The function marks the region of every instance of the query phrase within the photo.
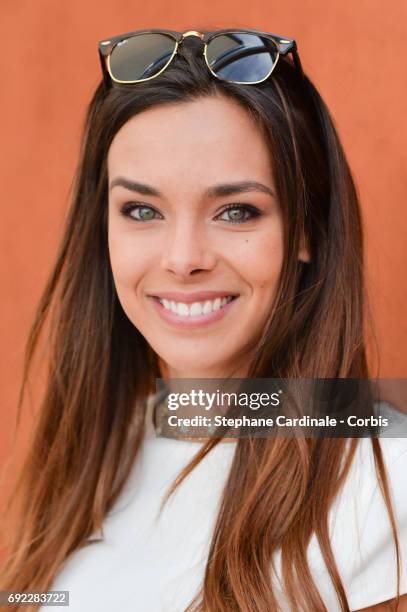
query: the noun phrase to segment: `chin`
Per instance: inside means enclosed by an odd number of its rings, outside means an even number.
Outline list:
[[[165,363],[171,376],[173,377],[178,376],[188,378],[193,377],[191,378],[219,377],[221,372],[225,372],[225,363],[206,359],[197,358],[200,350],[196,350],[193,355],[185,354],[181,356],[172,354],[158,353],[161,358]]]

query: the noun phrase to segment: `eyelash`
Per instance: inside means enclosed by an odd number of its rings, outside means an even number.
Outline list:
[[[233,221],[229,220],[228,223],[235,224],[241,224],[254,219],[262,215],[261,211],[257,208],[251,205],[245,204],[230,204],[224,208],[222,212],[217,216],[222,215],[229,210],[236,210],[234,209],[242,210],[247,213],[250,213],[250,217],[239,221]],[[121,208],[120,213],[125,217],[137,222],[144,223],[154,219],[145,220],[137,219],[130,214],[135,210],[139,210],[145,208],[152,210],[156,213],[158,212],[152,207],[148,205],[136,203],[127,203]]]

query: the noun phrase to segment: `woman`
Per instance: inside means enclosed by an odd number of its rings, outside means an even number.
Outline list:
[[[49,381],[32,445],[19,485],[20,523],[4,574],[4,587],[17,591],[69,590],[72,610],[205,611],[335,610],[384,609],[381,603],[407,593],[407,576],[399,561],[405,557],[407,504],[401,487],[407,447],[402,439],[244,438],[232,443],[212,438],[205,443],[154,436],[155,378],[368,377],[363,334],[362,232],[358,202],[351,174],[328,111],[310,80],[303,73],[293,40],[251,31],[154,33],[119,36],[99,43],[103,77],[89,108],[72,204],[56,265],[42,298],[27,348],[27,373],[46,317],[51,316]]]

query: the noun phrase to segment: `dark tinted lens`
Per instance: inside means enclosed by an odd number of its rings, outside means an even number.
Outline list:
[[[160,71],[168,65],[172,58],[176,47],[176,42],[174,38],[169,35],[156,33],[143,33],[123,40],[116,44],[111,53],[109,61],[111,74],[119,81],[137,81],[150,78],[157,75]]]
[[[207,46],[206,54],[209,66],[216,75],[223,79],[243,83],[250,83],[262,81],[270,74],[278,59],[278,48],[272,40],[253,34],[234,32],[236,33],[221,34],[211,39]]]

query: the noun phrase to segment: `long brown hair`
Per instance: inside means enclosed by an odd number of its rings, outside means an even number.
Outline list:
[[[115,291],[107,248],[107,153],[114,136],[130,117],[161,104],[180,104],[206,96],[228,96],[249,112],[268,142],[272,156],[275,183],[284,218],[284,263],[273,311],[251,361],[250,377],[368,377],[363,331],[364,311],[362,232],[358,199],[351,173],[327,107],[308,77],[301,78],[288,60],[281,59],[271,78],[262,85],[245,87],[218,81],[209,75],[191,39],[164,74],[144,84],[106,88],[99,84],[87,113],[72,200],[57,260],[41,299],[29,337],[19,403],[20,411],[31,365],[47,320],[50,324],[47,337],[49,364],[47,384],[27,456],[11,501],[17,502],[18,519],[3,572],[3,589],[21,591],[48,590],[63,561],[101,526],[123,487],[143,439],[144,423],[143,401],[152,390],[159,371],[157,356],[124,314]],[[306,548],[315,532],[343,611],[350,610],[330,544],[327,517],[332,501],[347,476],[359,440],[355,439],[283,439],[239,439],[218,515],[201,592],[190,606],[190,610],[262,612],[279,609],[270,575],[272,555],[281,548],[285,595],[293,610],[326,611],[307,564]],[[399,552],[394,518],[379,441],[372,439],[377,475],[385,499],[395,543],[395,571],[399,574]],[[209,440],[173,484],[174,489],[219,440]],[[303,264],[294,256],[305,235],[312,261]]]

